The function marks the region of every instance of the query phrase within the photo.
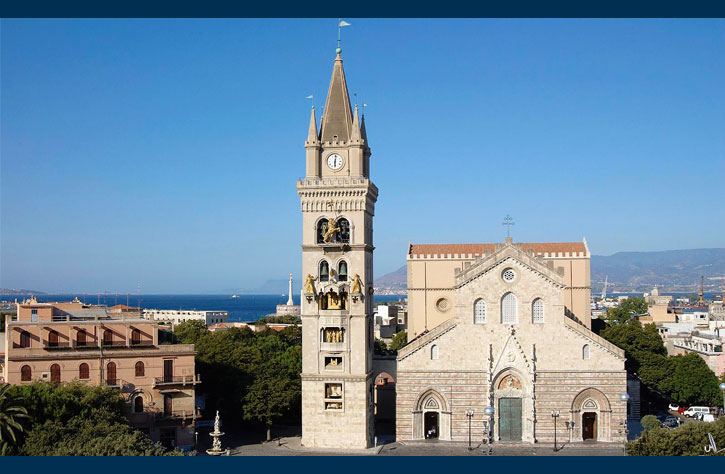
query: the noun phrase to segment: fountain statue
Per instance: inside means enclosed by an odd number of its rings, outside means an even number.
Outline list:
[[[224,435],[224,433],[220,431],[220,421],[219,412],[217,409],[214,426],[214,431],[209,434],[213,439],[212,449],[207,449],[207,454],[214,456],[225,455],[229,455],[230,453],[229,447],[228,449],[222,451],[220,437]]]

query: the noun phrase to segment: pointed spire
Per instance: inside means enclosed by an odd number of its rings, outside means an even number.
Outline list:
[[[321,122],[320,140],[324,142],[334,141],[334,137],[337,136],[338,141],[349,141],[352,134],[352,113],[349,96],[344,73],[342,61],[340,54],[338,53],[335,60],[331,79],[327,97]]]
[[[315,110],[313,105],[311,109],[311,114],[307,142],[309,144],[317,143],[319,138],[318,133],[316,122]]]
[[[364,111],[362,115],[360,129],[361,137],[365,142],[366,146],[367,144],[367,137],[365,124],[365,120]]]
[[[361,134],[360,125],[358,114],[358,108],[356,104],[354,110],[354,115],[352,127],[351,141],[354,143],[359,142],[361,138]]]

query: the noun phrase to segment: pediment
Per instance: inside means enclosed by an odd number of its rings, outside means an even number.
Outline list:
[[[455,276],[457,289],[480,277],[502,267],[504,264],[516,262],[520,266],[538,274],[554,285],[564,288],[563,270],[555,268],[551,260],[546,260],[529,252],[524,251],[521,247],[514,244],[505,244],[489,254],[478,258],[472,263],[466,263],[463,270],[456,270]]]
[[[515,330],[512,329],[503,346],[493,361],[492,374],[496,374],[505,369],[514,368],[518,369],[521,373],[532,373],[534,369],[533,365],[525,353],[522,346],[515,335]]]

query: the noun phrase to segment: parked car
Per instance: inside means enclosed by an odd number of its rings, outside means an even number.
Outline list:
[[[712,414],[701,414],[701,421],[708,422],[714,422],[715,420],[715,416]]]
[[[678,427],[681,423],[680,419],[674,416],[670,415],[670,416],[666,417],[664,421],[663,422],[663,426],[670,428],[674,428]]]
[[[676,404],[669,404],[668,408],[670,411],[674,411],[678,412],[680,407]]]
[[[678,408],[677,412],[679,413],[677,414],[683,414],[686,409],[685,407],[682,407]]]
[[[683,415],[691,417],[694,417],[696,413],[706,414],[710,414],[710,409],[709,407],[701,406],[692,406],[683,412]]]

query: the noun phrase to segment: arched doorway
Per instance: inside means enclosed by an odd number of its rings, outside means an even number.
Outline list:
[[[436,390],[430,389],[425,391],[419,396],[413,412],[413,439],[432,439],[451,440],[451,413],[445,398]]]
[[[52,364],[50,368],[50,374],[51,382],[60,383],[61,381],[61,369],[60,365],[56,364]]]
[[[494,424],[494,438],[501,441],[509,441],[513,442],[524,441],[533,442],[533,427],[530,422],[532,410],[532,401],[526,383],[526,379],[516,370],[509,368],[498,375],[494,381],[494,398],[496,413]]]
[[[582,414],[582,437],[583,441],[596,441],[597,437],[597,414],[594,412],[586,412]]]
[[[571,412],[571,419],[574,423],[574,427],[571,432],[572,441],[601,441],[608,442],[612,440],[612,430],[611,426],[612,412],[611,406],[609,400],[600,390],[593,388],[587,388],[579,393],[573,400]]]
[[[106,385],[113,386],[117,385],[117,378],[116,365],[114,362],[110,362],[107,364],[106,377]]]

